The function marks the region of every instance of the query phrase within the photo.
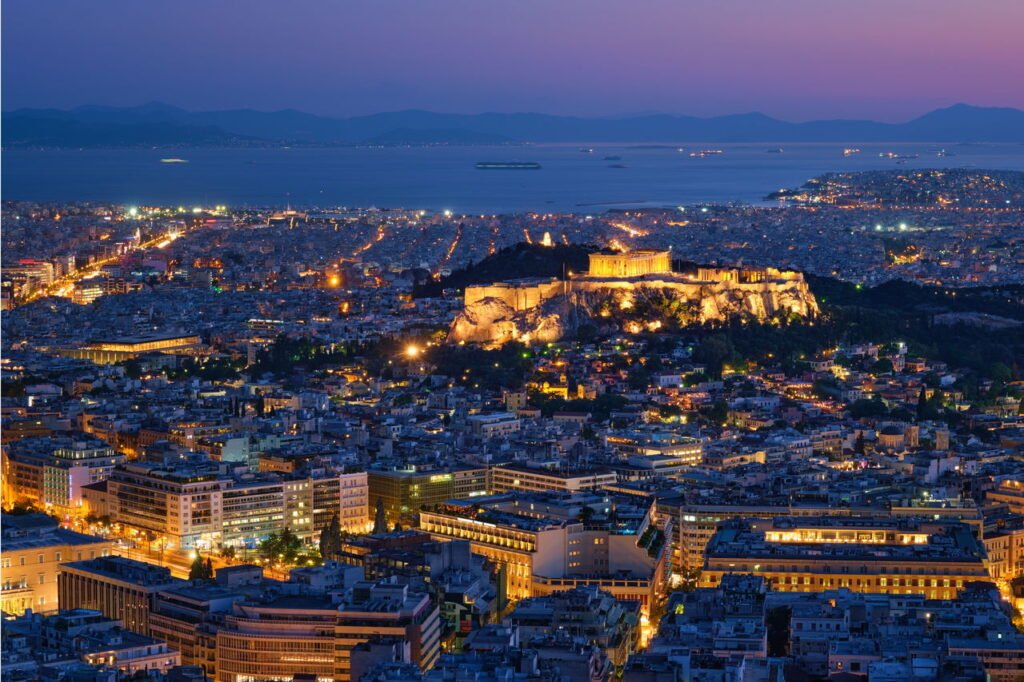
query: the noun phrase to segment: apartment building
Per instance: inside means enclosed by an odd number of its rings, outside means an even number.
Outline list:
[[[351,653],[357,645],[382,638],[404,639],[409,642],[411,659],[425,671],[433,666],[440,653],[440,613],[427,594],[412,592],[408,586],[389,581],[372,582],[364,581],[355,585],[344,600],[336,603],[318,594],[279,594],[267,599],[236,603],[217,633],[217,682],[248,682],[252,680],[291,679],[302,675],[339,682],[351,681]]]
[[[70,513],[83,506],[82,487],[107,479],[117,465],[123,463],[126,458],[102,441],[83,434],[75,437],[48,437],[24,439],[4,447],[4,498],[9,504],[25,501],[52,508],[57,512]]]
[[[506,597],[513,600],[545,595],[579,587],[597,587],[611,593],[618,599],[640,602],[643,613],[648,613],[664,592],[669,575],[670,563],[665,531],[654,522],[654,506],[627,511],[627,505],[620,505],[612,515],[612,499],[592,494],[566,495],[534,493],[497,496],[486,500],[447,504],[420,513],[420,529],[439,539],[469,540],[473,552],[499,565],[504,572]]]

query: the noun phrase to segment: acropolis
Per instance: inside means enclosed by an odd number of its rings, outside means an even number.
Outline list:
[[[590,318],[609,317],[608,309],[628,310],[637,299],[652,295],[664,295],[690,304],[693,308],[692,323],[722,322],[737,316],[764,322],[780,314],[809,318],[817,314],[818,306],[801,273],[770,268],[723,268],[699,267],[687,272],[673,272],[671,251],[637,250],[626,252],[597,252],[589,254],[588,273],[567,273],[567,278],[528,278],[466,287],[465,307],[453,323],[450,340],[497,345],[510,340],[547,341],[558,339],[583,317]]]

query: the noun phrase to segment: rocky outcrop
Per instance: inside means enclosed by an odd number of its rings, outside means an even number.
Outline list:
[[[580,324],[591,324],[601,329],[617,328],[632,332],[671,328],[741,319],[763,322],[785,318],[814,318],[819,312],[817,301],[802,277],[797,273],[785,273],[785,277],[759,281],[706,281],[688,280],[675,276],[634,279],[588,279],[573,281],[569,287],[558,286],[541,296],[537,304],[524,307],[504,289],[500,289],[501,297],[473,297],[454,321],[449,334],[449,341],[497,346],[509,341],[542,342],[554,341],[575,330]],[[537,285],[531,284],[527,293],[534,294]]]
[[[483,298],[469,305],[455,318],[449,333],[449,342],[477,343],[487,346],[499,346],[511,341],[547,343],[558,340],[574,329],[569,321],[570,304],[565,296],[557,296],[527,310],[517,311],[499,298]]]

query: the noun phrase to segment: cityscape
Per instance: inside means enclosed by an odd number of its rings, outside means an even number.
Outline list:
[[[741,18],[720,7],[635,9],[600,0],[601,19],[560,7],[468,9],[453,0],[438,0],[461,28],[464,54],[436,41],[454,35],[420,7],[261,6],[252,18],[186,1],[172,18],[160,7],[4,7],[4,95],[0,353],[2,463],[0,565],[0,678],[24,682],[1019,682],[1024,674],[1024,100],[948,67],[1024,57],[1005,27],[1024,13],[997,3],[964,20],[939,7],[931,29],[953,42],[904,81],[909,65],[857,60],[831,21],[843,14],[855,35],[882,40],[891,30],[804,0],[779,0],[770,18],[748,2]],[[652,48],[637,35],[686,19],[744,54],[763,44],[765,65],[708,64],[706,77],[680,70],[680,88],[707,82],[700,105],[650,85],[716,41]],[[763,91],[755,74],[790,66],[789,49],[826,62],[834,78],[873,77],[876,118],[829,81]],[[81,37],[122,13],[126,28],[110,45],[134,51],[136,64],[112,63]],[[778,29],[802,21],[834,39],[834,57],[801,31],[790,48],[736,27]],[[537,29],[536,54],[514,54],[480,39],[503,26]],[[148,101],[141,73],[164,74],[174,106]],[[603,79],[634,99],[617,110],[593,97]],[[285,37],[292,54],[254,43],[253,27]],[[608,67],[605,48],[652,71]],[[622,42],[597,48],[575,33],[587,29]],[[742,114],[749,93],[778,115]],[[900,25],[912,18],[909,7],[878,9]],[[359,188],[387,185],[393,204]],[[691,108],[701,116],[636,113]],[[332,72],[302,51],[338,60]],[[474,74],[493,70],[494,82],[481,88]],[[406,86],[405,73],[424,76],[424,87]],[[311,41],[287,32],[301,19]],[[900,36],[923,45],[924,27]],[[387,26],[399,44],[376,41]],[[968,96],[985,106],[950,105]]]

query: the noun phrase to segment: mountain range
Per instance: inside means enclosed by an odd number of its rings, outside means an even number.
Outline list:
[[[888,123],[866,120],[823,120],[794,123],[755,113],[702,118],[690,116],[659,114],[593,118],[532,113],[452,114],[410,110],[336,119],[289,109],[269,112],[246,109],[194,112],[157,102],[135,107],[85,106],[73,109],[20,109],[2,113],[2,143],[5,148],[61,148],[159,146],[485,144],[621,142],[983,142],[1024,143],[1024,111],[1011,108],[980,107],[959,104],[933,111],[903,123]]]

